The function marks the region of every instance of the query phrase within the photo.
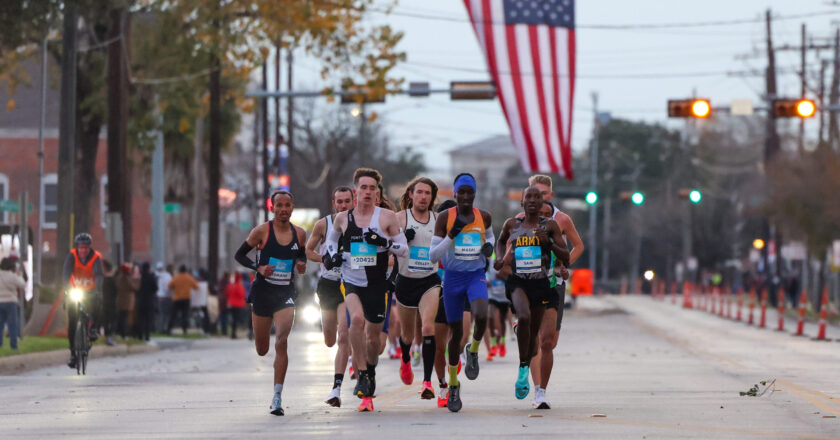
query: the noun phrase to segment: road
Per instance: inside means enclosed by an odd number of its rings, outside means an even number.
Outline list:
[[[259,358],[248,340],[210,339],[197,341],[188,347],[119,358],[93,359],[86,377],[78,377],[64,366],[37,370],[24,375],[0,377],[4,404],[0,409],[0,438],[230,438],[282,436],[319,439],[334,433],[344,438],[419,438],[540,436],[544,438],[797,438],[820,439],[840,438],[840,342],[817,342],[757,328],[643,297],[584,298],[579,308],[567,313],[556,354],[555,373],[547,392],[554,409],[539,412],[530,407],[532,396],[520,402],[512,396],[517,364],[515,344],[507,357],[482,363],[479,379],[462,383],[463,411],[454,414],[418,397],[419,382],[407,387],[398,381],[398,362],[382,358],[378,370],[376,412],[361,414],[355,411],[358,400],[350,397],[353,381],[344,385],[345,408],[333,409],[322,402],[332,382],[332,355],[315,328],[303,326],[295,327],[290,342],[291,363],[284,391],[285,418],[267,414],[272,392],[272,357]],[[774,382],[761,397],[739,396],[761,380]]]

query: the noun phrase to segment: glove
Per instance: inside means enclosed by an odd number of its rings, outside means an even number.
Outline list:
[[[367,231],[364,235],[365,242],[369,244],[387,248],[390,244],[388,239],[384,236],[383,236],[371,231]]]
[[[416,230],[412,228],[407,228],[404,232],[407,242],[410,242],[415,238],[416,234]]]
[[[486,257],[488,258],[492,256],[494,249],[493,245],[489,243],[484,243],[484,244],[481,249],[481,253]]]
[[[344,261],[342,254],[339,252],[332,256],[327,253],[322,256],[322,261],[324,266],[327,270],[331,270],[336,267],[340,266]]]
[[[458,215],[455,220],[453,224],[452,228],[449,233],[450,238],[453,238],[459,234],[462,230],[469,222],[462,216]]]

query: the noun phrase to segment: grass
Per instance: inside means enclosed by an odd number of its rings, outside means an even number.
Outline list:
[[[63,349],[69,349],[69,344],[67,338],[53,337],[28,336],[18,340],[18,350],[12,350],[10,346],[10,341],[8,337],[4,337],[3,345],[0,349],[0,357],[5,357],[20,354],[42,352]]]

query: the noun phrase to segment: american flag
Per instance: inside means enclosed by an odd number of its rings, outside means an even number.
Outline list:
[[[494,82],[523,168],[530,172],[553,172],[572,180],[571,153],[572,106],[574,94],[575,64],[574,0],[464,0],[473,26],[486,58],[491,76]]]

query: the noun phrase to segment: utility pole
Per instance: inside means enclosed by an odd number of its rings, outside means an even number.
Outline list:
[[[275,132],[274,131],[275,163],[275,174],[280,175],[280,152],[281,144],[283,144],[283,136],[281,132],[281,100],[278,95],[274,100]],[[274,81],[275,87],[278,91],[281,86],[281,78],[280,74],[281,68],[281,46],[278,41],[276,46],[275,57],[275,76]]]
[[[263,194],[262,199],[264,205],[270,195],[269,174],[270,165],[269,164],[269,148],[268,144],[269,138],[268,109],[268,99],[261,99],[261,110],[262,152],[262,164],[263,184],[262,182]],[[267,66],[268,60],[262,65],[262,84],[264,89],[266,89],[268,80]],[[269,211],[267,205],[263,206],[264,217],[264,221],[268,221]]]
[[[806,24],[802,22],[801,27],[800,73],[801,87],[800,98],[805,98],[807,83],[806,74],[807,76],[806,67]],[[800,157],[804,154],[805,119],[801,117],[799,122],[798,145],[798,153]]]
[[[56,251],[57,258],[61,261],[71,248],[73,239],[73,221],[75,185],[76,103],[76,41],[77,19],[75,2],[67,2],[64,9],[61,69],[62,73],[61,82],[61,94],[59,130],[58,173],[58,217]]]
[[[38,159],[39,157],[39,182],[43,181],[44,171],[44,131],[46,115],[46,98],[47,76],[47,38],[46,35],[42,41],[41,49],[40,94],[40,118],[38,134],[39,142]],[[41,284],[42,266],[42,238],[43,226],[42,222],[39,218],[37,222],[36,243],[34,247],[34,254],[35,260],[33,278],[34,276],[34,288],[35,292],[33,297],[36,301],[39,296],[39,289],[37,286]],[[44,200],[44,194],[43,185],[39,185],[39,193],[38,200],[39,206]]]
[[[590,158],[591,168],[590,185],[593,191],[597,191],[598,177],[598,155],[599,141],[600,123],[598,111],[598,93],[593,91],[592,95],[594,123],[593,132],[593,138],[590,150]],[[592,272],[593,279],[597,279],[597,273],[596,269],[597,259],[597,204],[592,204],[589,208],[589,243],[587,247],[589,250],[589,267]]]
[[[128,104],[127,75],[123,41],[126,31],[123,27],[126,19],[125,8],[116,8],[110,11],[112,28],[109,36],[113,41],[108,47],[107,72],[107,101],[109,117],[107,123],[107,166],[108,182],[107,189],[108,199],[107,208],[109,213],[107,227],[113,229],[108,235],[115,241],[111,245],[111,258],[118,266],[123,261],[125,237],[121,222],[127,218],[125,211],[127,187],[126,182],[127,161],[126,146],[126,137]],[[117,238],[113,232],[123,231],[123,236]]]
[[[166,229],[164,209],[164,138],[162,129],[163,125],[163,115],[157,108],[157,98],[155,102],[156,111],[159,111],[158,118],[159,127],[155,137],[155,147],[152,157],[152,202],[151,206],[152,220],[152,257],[155,262],[160,262],[165,264],[166,260],[165,255],[165,229]]]
[[[294,149],[294,100],[290,94],[288,99],[287,114],[287,137],[288,159],[290,162]],[[294,49],[291,45],[288,50],[287,61],[288,65],[287,66],[288,73],[287,80],[287,88],[290,93],[293,89],[293,53]],[[279,165],[280,158],[278,154],[278,163]],[[290,182],[290,188],[291,186],[291,180]]]
[[[768,64],[765,74],[766,89],[765,98],[768,108],[772,108],[773,99],[777,98],[776,83],[775,56],[772,40],[771,12],[769,8],[766,12],[766,37]],[[776,121],[774,113],[770,111],[767,116],[766,127],[765,149],[764,154],[765,164],[765,171],[780,148],[778,134],[776,130]],[[769,263],[769,242],[772,237],[769,220],[765,217],[762,221],[763,234],[768,243],[762,250],[762,256],[765,273],[769,278],[772,272]],[[779,257],[780,244],[777,240],[773,240],[777,258]]]
[[[840,27],[835,32],[833,47],[834,51],[833,70],[829,96],[829,105],[836,106],[840,101]],[[829,145],[833,150],[837,151],[838,147],[838,140],[840,140],[840,127],[838,127],[838,121],[836,112],[829,112],[829,128],[828,133]]]
[[[209,173],[208,180],[208,194],[209,198],[208,215],[208,283],[211,292],[215,293],[216,289],[219,249],[219,200],[218,193],[220,185],[220,174],[221,160],[220,156],[221,140],[221,61],[218,54],[214,54],[211,65],[213,69],[210,74],[210,120],[208,169]]]
[[[604,220],[603,224],[601,264],[601,279],[605,286],[609,279],[609,248],[611,221],[611,208],[612,198],[608,194],[604,199]]]

